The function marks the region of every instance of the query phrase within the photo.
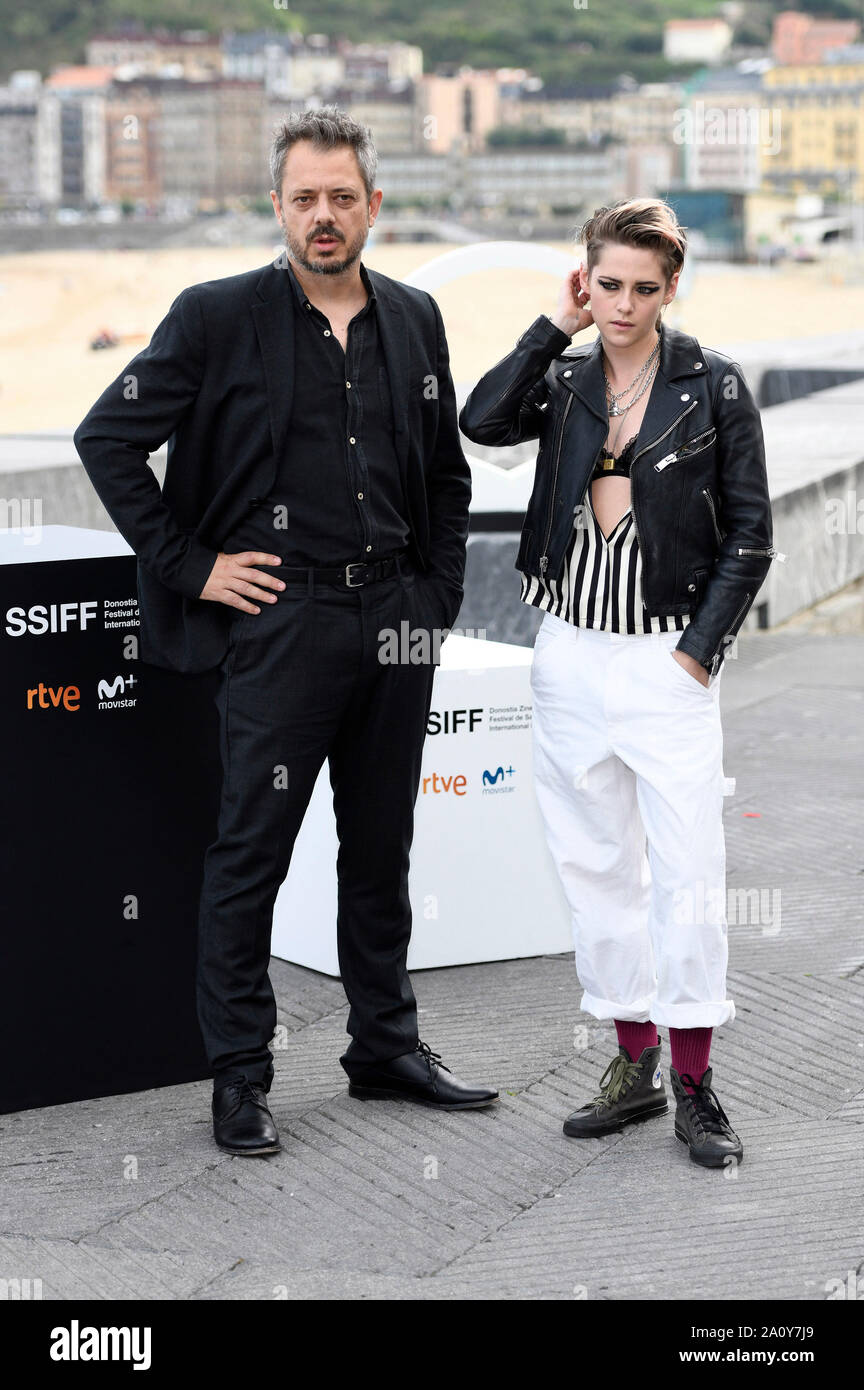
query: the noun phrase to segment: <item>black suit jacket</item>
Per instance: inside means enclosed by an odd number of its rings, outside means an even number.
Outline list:
[[[137,554],[141,660],[183,673],[199,673],[219,665],[237,608],[200,597],[224,541],[247,511],[249,498],[270,493],[284,449],[290,464],[294,320],[289,271],[280,258],[266,267],[188,287],[176,298],[147,345],[101,395],[72,436],[83,465],[118,530]],[[391,385],[396,447],[409,515],[412,557],[441,593],[449,626],[461,605],[471,486],[470,468],[461,447],[446,338],[439,308],[429,293],[368,270],[378,298],[380,335]],[[167,466],[162,491],[147,459],[167,440]]]

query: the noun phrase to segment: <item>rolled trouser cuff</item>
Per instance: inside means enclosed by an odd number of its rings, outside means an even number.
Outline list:
[[[614,1020],[638,1023],[651,1021],[656,1022],[653,1012],[655,995],[636,1000],[629,1004],[600,998],[585,991],[582,996],[580,1008],[601,1020]]]
[[[665,1005],[655,1004],[651,1021],[668,1028],[717,1028],[735,1019],[735,1002],[728,1000],[702,1003],[696,1002]]]
[[[656,1025],[678,1028],[716,1028],[735,1019],[735,1006],[733,1000],[682,1003],[663,1006],[657,1000],[656,995],[627,1003],[599,998],[585,991],[580,1006],[582,1010],[603,1021],[610,1020],[639,1023],[651,1021]]]

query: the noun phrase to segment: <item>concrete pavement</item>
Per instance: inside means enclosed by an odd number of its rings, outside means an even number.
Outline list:
[[[699,1169],[672,1133],[672,1114],[609,1138],[574,1142],[560,1132],[565,1114],[591,1096],[615,1048],[614,1029],[577,1012],[579,993],[571,956],[551,957],[414,973],[423,1038],[463,1077],[496,1083],[502,1098],[493,1110],[442,1115],[400,1102],[359,1102],[348,1098],[338,1057],[344,1045],[347,1008],[339,982],[273,959],[281,1032],[271,1101],[284,1149],[271,1159],[235,1159],[214,1148],[210,1126],[208,1082],[0,1116],[0,1278],[41,1278],[44,1299],[370,1299],[409,1300],[826,1299],[833,1280],[864,1279],[864,851],[861,781],[864,750],[864,636],[789,632],[745,635],[723,678],[725,771],[738,785],[725,803],[730,901],[730,987],[738,1018],[716,1032],[712,1060],[717,1092],[745,1146],[745,1164],[728,1174]]]

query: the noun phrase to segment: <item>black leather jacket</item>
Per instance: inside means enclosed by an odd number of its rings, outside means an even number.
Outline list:
[[[631,503],[642,560],[644,603],[650,615],[691,614],[678,645],[715,675],[766,576],[775,551],[760,414],[738,363],[718,351],[702,348],[695,338],[662,323],[659,363],[631,465]],[[585,502],[590,477],[609,430],[600,338],[564,353],[571,339],[541,314],[507,355],[485,374],[468,396],[458,419],[463,434],[476,443],[504,446],[539,438],[536,474],[514,567],[537,578],[558,578],[572,531],[574,511]]]

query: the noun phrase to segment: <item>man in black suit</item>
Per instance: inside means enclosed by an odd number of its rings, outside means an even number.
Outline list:
[[[146,347],[105,391],[73,435],[85,468],[116,526],[137,553],[141,658],[186,674],[217,668],[223,784],[217,838],[206,852],[199,924],[198,1015],[214,1077],[213,1120],[216,1143],[234,1154],[273,1153],[280,1142],[266,1099],[273,1077],[274,996],[268,975],[273,906],[320,768],[328,758],[338,833],[338,947],[352,1039],[341,1059],[355,1097],[396,1096],[447,1109],[487,1106],[498,1092],[459,1081],[417,1035],[416,1003],[405,966],[411,927],[408,871],[414,812],[439,639],[461,607],[471,474],[459,441],[454,393],[441,314],[432,296],[365,268],[359,259],[383,196],[374,186],[377,159],[369,130],[333,107],[292,116],[273,133],[271,198],[287,246],[274,265],[190,287],[178,296]],[[406,622],[430,632],[433,659],[392,661],[382,657],[382,636]],[[169,459],[161,492],[146,460],[167,438]]]

